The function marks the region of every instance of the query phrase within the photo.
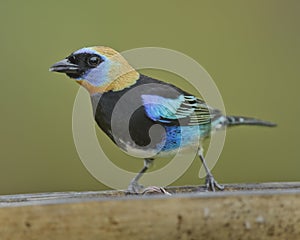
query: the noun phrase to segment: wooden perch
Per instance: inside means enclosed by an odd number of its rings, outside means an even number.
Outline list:
[[[159,239],[163,240],[176,239],[300,239],[300,183],[266,183],[262,184],[238,184],[226,185],[226,191],[213,193],[194,186],[174,187],[166,188],[173,196],[161,195],[127,196],[124,191],[47,193],[37,194],[25,194],[0,196],[0,239],[41,239],[46,240],[53,239],[57,240],[62,239],[103,239],[107,240],[112,239]]]

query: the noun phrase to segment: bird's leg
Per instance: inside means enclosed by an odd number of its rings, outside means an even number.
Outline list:
[[[141,191],[145,188],[142,185],[138,184],[139,179],[143,176],[144,173],[148,170],[151,165],[153,161],[153,159],[151,158],[145,158],[144,161],[144,165],[140,172],[132,179],[129,186],[128,187],[128,191],[131,193],[136,193],[143,192]]]
[[[208,191],[210,190],[214,192],[215,191],[215,187],[219,189],[220,190],[224,190],[224,186],[220,185],[214,178],[211,172],[207,166],[206,163],[205,159],[203,155],[203,148],[199,148],[198,154],[205,170],[206,172],[206,178],[205,182],[206,188]]]

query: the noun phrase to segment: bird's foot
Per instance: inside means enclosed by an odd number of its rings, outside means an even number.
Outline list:
[[[215,188],[217,188],[219,190],[224,190],[224,186],[219,184],[214,178],[213,175],[209,174],[206,177],[205,186],[206,184],[206,189],[207,191],[211,191],[215,192]]]
[[[150,187],[145,188],[143,192],[141,193],[144,195],[160,194],[171,195],[170,193],[166,191],[163,187],[150,186]]]
[[[128,187],[127,192],[129,194],[138,194],[142,193],[144,189],[145,189],[143,185],[138,184],[138,182],[136,181],[132,181]]]
[[[131,182],[127,190],[127,194],[132,194],[139,195],[137,194],[146,195],[160,194],[171,195],[170,193],[166,191],[163,187],[158,187],[154,186],[146,187],[146,188],[142,185],[138,184],[138,182],[135,181]]]

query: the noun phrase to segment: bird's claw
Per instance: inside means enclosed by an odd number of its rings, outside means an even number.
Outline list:
[[[143,192],[142,193],[143,195],[156,194],[160,194],[171,195],[170,193],[166,191],[163,187],[150,186],[150,187],[145,188]]]
[[[154,186],[146,187],[146,189],[143,185],[137,184],[139,183],[134,181],[132,182],[131,182],[127,190],[127,194],[140,194],[145,195],[160,194],[171,195],[170,193],[166,191],[163,187],[158,187]]]
[[[220,190],[224,190],[224,186],[219,184],[214,178],[211,174],[208,174],[206,177],[205,186],[206,184],[206,189],[207,191],[211,191],[215,192],[215,188],[219,189]]]
[[[127,191],[129,195],[130,194],[138,194],[143,192],[144,188],[144,186],[137,183],[139,182],[135,181],[132,181],[128,187]]]

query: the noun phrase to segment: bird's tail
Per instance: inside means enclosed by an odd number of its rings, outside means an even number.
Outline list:
[[[263,126],[270,127],[275,127],[277,124],[270,122],[257,119],[248,117],[238,116],[226,116],[227,122],[227,126],[247,125]]]

